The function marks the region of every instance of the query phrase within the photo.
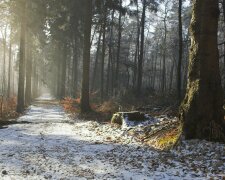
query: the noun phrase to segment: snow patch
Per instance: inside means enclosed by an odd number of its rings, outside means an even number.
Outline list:
[[[12,125],[5,129],[0,129],[0,179],[6,180],[7,179],[39,179],[135,179],[197,179],[209,179],[211,178],[220,179],[224,178],[225,166],[225,148],[224,144],[214,143],[196,140],[194,141],[184,141],[177,149],[166,152],[158,151],[150,147],[146,147],[129,136],[123,130],[107,124],[100,124],[96,122],[75,120],[71,120],[59,105],[52,103],[52,98],[45,95],[38,99],[45,102],[30,106],[26,114],[18,119],[21,123]]]

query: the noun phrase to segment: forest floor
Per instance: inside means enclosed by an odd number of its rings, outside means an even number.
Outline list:
[[[36,179],[127,179],[135,179],[139,180],[144,179],[211,179],[209,178],[221,179],[225,178],[225,145],[222,144],[196,140],[188,141],[183,141],[176,149],[165,151],[161,151],[137,141],[131,136],[120,128],[113,126],[108,123],[102,123],[94,121],[87,121],[80,119],[71,119],[65,112],[59,102],[55,100],[46,94],[35,101],[28,109],[23,116],[18,119],[15,124],[0,127],[0,179],[27,179],[31,180]]]

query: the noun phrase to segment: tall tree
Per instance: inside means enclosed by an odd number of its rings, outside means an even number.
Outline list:
[[[183,48],[183,44],[182,29],[182,0],[179,0],[178,14],[179,28],[179,56],[177,70],[177,91],[178,99],[180,102],[181,98],[181,76],[182,78],[181,69],[182,60]]]
[[[26,35],[29,45],[29,47],[27,47],[27,51],[26,66],[26,81],[25,98],[25,104],[28,105],[31,103],[31,89],[32,83],[31,79],[32,73],[32,47],[31,43],[32,45],[32,41],[31,34],[29,33],[27,33],[27,37]]]
[[[139,14],[139,7],[137,2],[136,4],[136,8],[137,14],[136,12],[137,26],[137,30],[136,45],[135,49],[134,62],[135,66],[134,69],[133,84],[134,88],[136,88],[137,74],[137,66],[136,68],[139,56],[139,51],[140,41],[139,43],[140,35],[140,29]]]
[[[223,43],[224,49],[223,63],[224,67],[223,68],[223,73],[225,77],[225,42]],[[225,25],[225,0],[222,1],[223,13],[223,19]],[[224,87],[223,88],[225,89],[225,81],[224,79],[223,85]],[[225,30],[224,32],[224,39],[225,37]]]
[[[140,51],[140,55],[138,61],[138,70],[137,87],[137,94],[139,95],[141,93],[142,83],[143,68],[143,64],[144,50],[144,46],[145,30],[145,24],[146,12],[146,8],[147,4],[146,0],[143,0],[143,7],[141,23],[141,34]]]
[[[65,97],[66,93],[66,73],[67,67],[66,69],[67,65],[66,67],[67,61],[67,44],[68,43],[64,42],[63,49],[62,58],[60,62],[61,62],[61,75],[60,79],[61,77],[60,92],[60,99],[63,99]]]
[[[2,88],[2,92],[5,96],[6,84],[6,73],[5,75],[6,71],[6,52],[7,46],[6,48],[7,44],[7,38],[6,40],[7,36],[7,24],[4,29],[4,32],[2,32],[3,42],[3,75],[2,79],[3,77]]]
[[[163,42],[162,51],[163,55],[162,60],[162,81],[161,85],[162,93],[165,93],[167,85],[166,79],[167,81],[166,74],[166,61],[167,45],[167,36],[168,30],[167,23],[169,8],[168,10],[169,4],[169,0],[167,0],[165,3],[164,14],[163,21],[164,31]]]
[[[92,79],[91,90],[92,92],[95,88],[96,84],[96,79],[98,67],[99,54],[101,42],[102,32],[103,31],[102,26],[101,26],[98,39],[96,54],[93,73]]]
[[[107,7],[105,6],[105,2],[103,8],[104,8],[103,15],[103,33],[102,48],[101,66],[101,100],[103,103],[104,97],[104,73],[105,75],[104,71],[105,59],[105,55],[106,45],[105,47],[106,41],[106,31],[107,15]]]
[[[186,139],[190,139],[194,138],[212,140],[225,140],[225,123],[223,113],[223,96],[219,66],[219,54],[217,44],[218,19],[219,13],[218,0],[193,0],[192,18],[190,27],[191,39],[191,43],[189,64],[188,81],[186,96],[180,108],[180,118],[183,123],[183,128]]]
[[[24,91],[25,67],[25,40],[26,22],[26,2],[27,1],[23,0],[21,2],[22,15],[21,16],[21,24],[20,41],[19,59],[19,75],[18,88],[17,105],[17,111],[18,113],[22,113],[24,110]]]
[[[113,32],[114,20],[115,8],[114,10],[113,8],[111,17],[110,30],[109,36],[108,51],[108,58],[107,73],[106,89],[106,97],[108,98],[110,94],[110,79],[111,81],[112,79],[112,72],[111,74],[113,67],[113,61],[112,63],[113,59]],[[111,79],[110,78],[111,76]]]
[[[92,0],[85,0],[86,11],[84,21],[84,38],[83,57],[83,74],[81,96],[81,112],[83,113],[87,112],[91,110],[89,102],[89,78],[90,60],[90,55],[91,41],[90,43],[91,33],[92,15]]]
[[[78,81],[78,65],[79,67],[78,60],[78,48],[77,48],[79,44],[78,41],[77,34],[77,30],[75,33],[74,31],[74,35],[73,39],[74,37],[73,50],[73,62],[72,67],[73,65],[72,73],[72,77],[73,83],[72,88],[73,86],[73,97],[77,97]]]
[[[10,98],[11,92],[11,71],[12,57],[12,31],[11,29],[10,35],[9,50],[9,55],[8,70],[8,84],[7,97]]]
[[[118,32],[118,37],[117,52],[116,66],[115,83],[115,89],[117,92],[119,85],[119,71],[120,65],[119,67],[120,57],[121,45],[122,29],[121,23],[122,15],[122,11],[120,11],[119,13],[119,17]],[[122,7],[122,0],[119,1],[120,7]]]

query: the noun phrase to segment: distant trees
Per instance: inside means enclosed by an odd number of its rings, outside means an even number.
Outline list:
[[[59,100],[69,96],[80,100],[81,111],[85,113],[91,110],[89,101],[103,102],[112,98],[119,98],[126,94],[137,95],[141,98],[146,98],[151,94],[170,95],[176,97],[180,103],[187,84],[186,96],[181,106],[180,117],[183,123],[186,139],[195,138],[215,140],[220,140],[224,137],[223,104],[221,81],[220,75],[225,76],[224,35],[223,29],[225,22],[225,0],[221,0],[221,13],[220,30],[217,35],[218,25],[218,0],[193,0],[193,10],[191,26],[190,30],[188,29],[191,17],[191,6],[186,1],[166,0],[162,1],[154,0],[132,0],[128,1],[116,0],[87,0],[83,1],[77,0],[60,0],[56,1],[50,0],[1,0],[0,5],[0,42],[1,95],[11,97],[14,87],[18,88],[17,99],[17,112],[23,112],[25,105],[29,105],[33,98],[38,97],[40,91],[48,88]],[[220,55],[218,54],[217,39],[219,39]],[[191,41],[190,54],[188,49]],[[187,66],[189,58],[189,69]],[[225,77],[223,81],[225,87]]]
[[[90,62],[83,61],[83,57],[87,52],[86,43],[84,43],[86,27],[85,21],[86,13],[85,9],[80,7],[85,7],[85,1],[75,0],[58,1],[46,0],[32,0],[26,1],[26,18],[24,54],[24,65],[19,68],[20,52],[17,56],[18,38],[21,24],[20,23],[23,11],[21,11],[23,0],[13,1],[7,2],[1,10],[2,12],[5,7],[9,7],[11,16],[8,29],[13,29],[12,43],[9,40],[9,35],[7,34],[5,46],[5,55],[0,52],[2,59],[6,59],[2,74],[2,88],[9,91],[2,94],[10,94],[10,90],[19,85],[18,89],[19,94],[18,98],[19,104],[24,104],[29,105],[32,99],[38,96],[38,90],[48,88],[57,98],[62,99],[67,96],[76,98],[89,96],[82,96],[84,89],[89,89],[89,87],[83,88],[83,79],[91,78],[85,84],[91,87],[91,93],[95,94],[95,99],[102,102],[108,99],[122,96],[129,91],[142,96],[147,93],[152,92],[163,93],[173,93],[178,90],[178,81],[180,89],[185,88],[186,78],[186,61],[188,54],[188,34],[187,25],[189,22],[188,18],[184,18],[184,27],[180,26],[180,35],[184,35],[184,40],[179,46],[179,40],[177,35],[179,31],[178,27],[178,10],[179,4],[175,1],[160,1],[140,0],[124,1],[120,0],[92,1],[92,8],[91,45],[89,46],[90,52]],[[179,8],[179,17],[186,15],[188,17],[188,7],[183,7],[181,12]],[[178,53],[179,48],[182,44],[185,45],[179,49],[183,51],[183,59],[181,64],[179,60]],[[20,80],[22,84],[17,82],[17,72],[20,76]],[[5,28],[0,28],[3,33]],[[20,75],[23,69],[24,75]],[[23,76],[24,84],[23,84],[21,76]],[[90,64],[87,71],[87,64]],[[0,61],[3,65],[5,61]],[[4,49],[4,45],[0,48]]]
[[[171,1],[166,0],[165,2],[165,6],[163,10],[163,15],[162,19],[163,23],[163,37],[162,42],[164,43],[160,46],[162,46],[162,61],[161,66],[162,64],[162,68],[161,89],[161,90],[164,95],[167,89],[167,78],[166,78],[167,76],[166,71],[167,73],[166,63],[167,47],[168,30],[167,20],[169,15],[168,16],[169,12],[169,2]]]
[[[188,42],[189,44],[187,24],[189,24],[189,7],[182,6],[182,2],[172,1],[133,1],[133,3],[129,4],[119,0],[109,0],[105,1],[96,1],[92,2],[93,14],[93,27],[92,42],[90,60],[91,87],[92,91],[97,93],[100,100],[104,101],[108,93],[108,98],[122,95],[127,89],[138,90],[154,89],[161,93],[162,88],[165,93],[177,91],[179,97],[186,84],[186,67],[188,55]],[[29,1],[30,5],[29,12],[34,11],[29,15],[27,28],[28,30],[26,45],[29,47],[25,54],[26,58],[26,88],[25,92],[30,92],[29,88],[33,81],[39,81],[35,84],[41,85],[48,84],[52,92],[59,98],[63,98],[66,96],[79,97],[82,85],[83,55],[85,49],[83,44],[85,28],[85,13],[82,8],[74,9],[78,7],[84,6],[84,2],[79,0],[69,1],[48,1],[39,0],[37,1]],[[29,76],[29,70],[33,70],[30,84]],[[180,21],[183,15],[183,27]],[[29,40],[35,44],[29,46]],[[15,32],[18,25],[14,24]],[[50,77],[46,80],[44,75]],[[38,13],[40,9],[44,13]],[[28,65],[30,61],[33,65]],[[30,89],[32,94],[33,88]],[[158,5],[162,2],[162,6]],[[41,67],[45,66],[44,70]]]
[[[162,90],[166,93],[176,90],[177,68],[178,64],[178,50],[179,42],[176,33],[178,33],[178,4],[173,5],[170,1],[164,3],[165,9],[161,10],[158,4],[162,2],[145,0],[141,1],[135,1],[125,6],[125,2],[118,0],[108,0],[106,1],[94,1],[92,4],[93,11],[92,24],[92,29],[89,73],[91,78],[90,86],[91,92],[96,94],[97,99],[103,102],[104,100],[123,95],[126,91],[130,89],[141,97],[143,92],[147,92],[147,89],[152,89]],[[85,28],[85,19],[86,13],[83,8],[73,9],[85,5],[84,1],[75,0],[70,4],[63,1],[54,2],[47,0],[48,12],[46,16],[48,24],[44,31],[49,32],[47,43],[42,45],[47,49],[44,56],[47,57],[48,68],[52,70],[45,73],[51,77],[44,81],[48,84],[50,84],[51,90],[60,100],[66,96],[71,96],[77,98],[82,94],[83,78],[81,75],[86,65],[83,57],[86,50],[84,46]],[[185,77],[185,64],[182,64],[181,68],[180,78],[183,88]],[[156,23],[150,22],[156,17],[160,17]],[[157,10],[159,10],[158,15],[156,16]],[[170,44],[174,45],[174,47],[168,45]],[[151,17],[148,17],[150,12]],[[188,50],[184,49],[185,53]],[[156,26],[156,28],[151,27]]]
[[[142,85],[143,77],[143,66],[145,46],[144,47],[145,35],[146,16],[146,11],[148,7],[150,10],[151,11],[157,11],[158,5],[157,1],[142,0],[142,11],[141,20],[139,24],[139,1],[135,0],[132,1],[132,3],[136,4],[136,8],[137,12],[136,11],[137,21],[137,38],[135,54],[135,67],[136,65],[134,72],[134,83],[136,83],[136,93],[139,97],[141,94]]]
[[[17,104],[17,112],[22,113],[24,109],[25,105],[30,105],[33,98],[37,97],[38,93],[38,88],[40,83],[40,79],[38,78],[39,68],[43,63],[39,63],[43,60],[36,57],[40,56],[41,51],[42,53],[41,47],[43,39],[45,39],[43,33],[43,23],[45,20],[45,16],[37,13],[40,12],[40,8],[44,13],[45,9],[42,1],[31,1],[20,0],[16,1],[11,1],[9,4],[11,16],[11,22],[10,27],[15,29],[15,33],[19,38],[19,45],[18,66],[15,66],[15,69],[18,69],[18,81]],[[11,70],[12,59],[11,55],[12,53],[12,34],[10,37],[8,75],[8,92],[10,95],[10,90],[11,78],[10,74],[13,74]],[[14,75],[12,79],[13,88],[15,83]],[[19,30],[17,33],[16,28],[18,26],[20,26]],[[39,61],[38,63],[34,61]],[[45,84],[43,81],[41,83]]]
[[[184,134],[187,140],[195,138],[202,139],[224,141],[225,139],[225,126],[223,104],[223,95],[219,67],[219,56],[217,42],[218,22],[219,12],[218,1],[212,0],[195,0],[193,2],[192,19],[190,27],[191,39],[190,57],[189,61],[188,84],[186,96],[181,106],[180,113],[180,118],[183,122]]]

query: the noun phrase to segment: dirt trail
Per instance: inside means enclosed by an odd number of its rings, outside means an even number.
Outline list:
[[[122,130],[114,128],[109,125],[104,125],[89,121],[73,120],[70,119],[56,100],[47,94],[38,99],[32,106],[30,106],[24,115],[18,119],[18,124],[9,125],[8,128],[0,129],[0,179],[26,179],[30,180],[37,179],[116,179],[186,179],[198,178],[203,179],[211,177],[224,177],[225,167],[224,145],[215,143],[193,141],[185,142],[180,149],[168,152],[159,152],[148,147],[145,147],[132,139],[132,137],[126,136]]]

